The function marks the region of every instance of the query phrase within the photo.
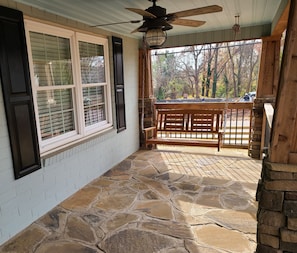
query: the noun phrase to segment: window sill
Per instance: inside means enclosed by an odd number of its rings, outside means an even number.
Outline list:
[[[111,126],[97,133],[92,134],[85,137],[81,138],[78,139],[56,148],[43,152],[40,154],[42,161],[43,168],[45,164],[45,159],[47,159],[65,151],[80,145],[89,141],[95,138],[100,138],[98,137],[103,136],[109,133],[116,133],[116,129],[112,126]]]

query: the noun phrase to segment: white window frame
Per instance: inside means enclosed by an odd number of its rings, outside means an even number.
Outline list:
[[[92,136],[113,128],[112,122],[111,89],[109,65],[109,58],[108,39],[71,30],[46,24],[40,23],[30,20],[25,20],[25,24],[27,45],[30,71],[34,104],[40,151],[41,155],[51,153],[84,140]],[[30,32],[34,32],[66,38],[70,41],[71,58],[72,62],[73,85],[66,85],[62,88],[72,88],[73,94],[74,120],[75,130],[46,140],[42,140],[37,100],[37,91],[42,90],[46,90],[46,87],[38,86],[38,84],[34,77],[34,71],[30,38]],[[81,73],[79,51],[79,41],[103,45],[104,51],[105,73],[105,82],[99,84],[104,86],[105,104],[105,110],[106,120],[90,126],[85,126],[83,100],[83,87],[81,79]],[[98,86],[98,84],[88,84],[88,86]]]

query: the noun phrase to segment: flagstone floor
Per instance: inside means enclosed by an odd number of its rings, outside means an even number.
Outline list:
[[[250,253],[256,250],[256,220],[257,204],[255,200],[255,193],[261,169],[261,161],[248,158],[246,150],[222,149],[219,153],[212,149],[195,148],[189,149],[169,148],[165,148],[151,151],[145,150],[140,150],[126,159],[103,175],[89,184],[45,215],[0,248],[0,252],[9,253],[129,253],[217,253],[229,252]]]

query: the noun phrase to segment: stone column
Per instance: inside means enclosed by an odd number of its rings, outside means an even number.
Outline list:
[[[154,121],[155,117],[154,112],[155,111],[154,108],[155,99],[151,98],[143,98],[145,99],[140,99],[138,100],[139,106],[138,104],[139,111],[139,115],[140,143],[140,147],[143,148],[144,146],[144,135],[143,128],[154,126]]]
[[[262,157],[261,142],[262,130],[263,116],[263,112],[264,104],[266,103],[270,103],[274,106],[275,102],[275,98],[255,98],[253,106],[252,121],[252,131],[251,135],[252,135],[250,148],[249,152],[249,156],[256,159],[261,159]]]
[[[257,200],[259,203],[257,218],[258,222],[257,233],[257,241],[258,243],[256,253],[289,253],[297,253],[297,185],[296,181],[297,177],[297,165],[271,163],[264,159],[263,162],[262,175],[262,179],[259,181],[257,193]]]

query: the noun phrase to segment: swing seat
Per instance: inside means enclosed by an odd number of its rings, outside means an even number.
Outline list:
[[[194,146],[217,147],[220,152],[222,137],[224,133],[223,128],[223,110],[192,110],[180,109],[164,110],[161,109],[156,111],[156,117],[155,126],[144,129],[145,139],[145,145],[147,148],[151,145],[163,144],[164,145],[175,145]]]

